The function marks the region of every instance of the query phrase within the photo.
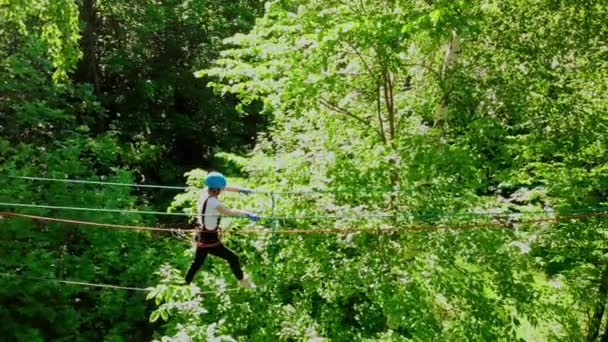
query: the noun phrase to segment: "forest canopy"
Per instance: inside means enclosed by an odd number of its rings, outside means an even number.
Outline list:
[[[8,340],[201,341],[346,341],[561,340],[608,341],[607,297],[608,293],[608,151],[608,5],[605,1],[523,0],[266,1],[172,0],[165,1],[67,0],[0,0],[0,256],[0,334]],[[240,288],[227,262],[210,255],[189,285],[183,278],[196,253],[193,238],[202,199],[209,194],[204,181],[212,170],[226,175],[228,186],[220,198],[225,207],[243,210],[221,220],[221,242],[236,254],[256,289]]]

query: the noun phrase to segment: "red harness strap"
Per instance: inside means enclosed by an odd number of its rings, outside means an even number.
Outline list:
[[[200,242],[197,242],[196,245],[197,248],[211,248],[219,246],[222,243],[218,241],[219,242],[209,244]]]
[[[221,243],[221,231],[219,227],[212,233],[217,234],[217,242],[207,243],[203,241],[205,240],[203,236],[206,232],[209,232],[209,230],[199,230],[197,227],[197,234],[201,233],[200,234],[200,240],[202,241],[195,241],[196,247],[199,248],[210,248],[219,246]]]

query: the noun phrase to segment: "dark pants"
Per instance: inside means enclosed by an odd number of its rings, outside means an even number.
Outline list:
[[[194,260],[191,265],[186,275],[185,279],[186,283],[190,283],[194,277],[194,276],[203,263],[208,253],[219,257],[229,262],[229,264],[233,273],[238,280],[242,280],[244,276],[240,264],[238,257],[235,253],[220,243],[219,245],[211,247],[197,248]]]

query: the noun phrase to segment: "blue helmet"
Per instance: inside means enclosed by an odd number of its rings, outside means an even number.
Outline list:
[[[227,183],[225,176],[218,172],[211,172],[205,177],[204,184],[210,188],[215,189],[223,189],[226,187]]]

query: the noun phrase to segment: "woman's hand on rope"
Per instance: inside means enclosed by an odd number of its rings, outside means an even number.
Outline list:
[[[237,191],[240,193],[248,195],[254,193],[254,190],[252,189],[245,188],[241,188]]]
[[[260,220],[260,217],[252,213],[247,212],[245,215],[247,218],[254,222],[256,222]]]

